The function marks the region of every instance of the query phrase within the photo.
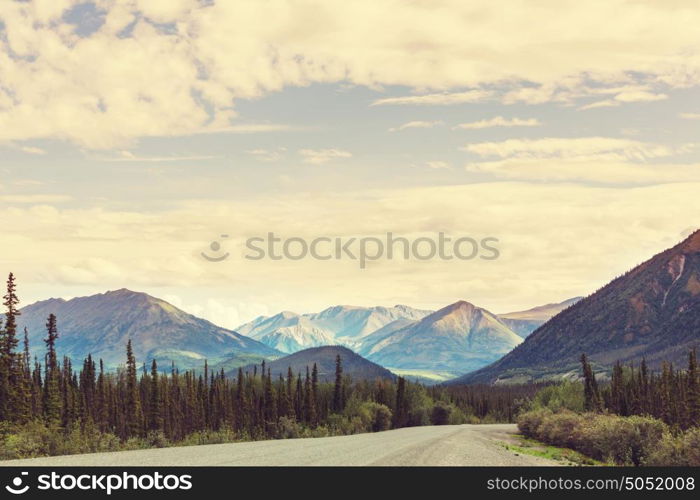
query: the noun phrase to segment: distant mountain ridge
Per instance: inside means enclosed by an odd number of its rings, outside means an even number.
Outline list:
[[[582,299],[584,297],[575,297],[559,303],[553,303],[535,307],[527,310],[502,314],[498,314],[499,319],[521,337],[525,338],[550,319],[565,309]]]
[[[500,360],[485,368],[460,378],[456,382],[488,382],[512,380],[526,380],[548,374],[564,373],[577,363],[578,357],[584,352],[596,363],[608,366],[616,361],[639,361],[643,356],[652,367],[663,361],[684,363],[689,350],[700,345],[700,231],[696,231],[678,245],[656,255],[560,313],[530,335],[525,342]]]
[[[273,358],[281,355],[278,351],[236,332],[223,328],[184,312],[164,301],[143,293],[122,289],[92,296],[75,298],[70,300],[52,299],[41,301],[22,308],[18,318],[19,332],[27,326],[32,353],[42,360],[45,348],[43,340],[46,334],[45,324],[50,313],[57,315],[59,336],[57,346],[59,354],[69,356],[75,364],[91,353],[95,359],[102,358],[109,368],[125,363],[125,345],[131,337],[137,361],[141,362],[155,358],[164,367],[175,361],[179,368],[200,367],[206,358],[211,362],[238,357],[241,364],[268,357]]]
[[[365,337],[391,323],[400,319],[415,321],[422,318],[431,312],[400,305],[391,307],[332,306],[318,313],[301,314],[285,311],[269,317],[259,317],[248,323],[239,326],[236,330],[282,352],[291,353],[310,347],[316,347],[324,345],[342,345],[357,348]]]
[[[299,374],[305,375],[307,366],[311,372],[314,363],[318,366],[319,380],[326,382],[332,382],[335,378],[335,370],[336,356],[340,355],[344,376],[348,376],[355,380],[374,380],[378,378],[392,380],[397,377],[389,371],[383,367],[366,359],[347,348],[342,346],[324,346],[303,350],[266,363],[266,369],[270,370],[272,377],[276,379],[280,375],[286,378],[289,367],[295,376]],[[252,373],[255,368],[254,364],[243,368],[244,372]],[[231,370],[227,375],[232,376],[237,376],[237,370]],[[257,370],[261,369],[258,363]]]

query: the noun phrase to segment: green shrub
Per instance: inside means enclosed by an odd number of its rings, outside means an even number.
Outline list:
[[[649,465],[667,466],[700,466],[700,428],[693,428],[678,436],[670,433],[666,433],[661,441],[652,453],[649,461]]]
[[[546,419],[552,415],[551,410],[544,408],[540,408],[521,414],[518,419],[517,424],[520,431],[527,436],[539,439],[538,429]]]
[[[437,402],[433,407],[431,414],[431,421],[432,425],[445,425],[449,424],[451,407],[450,409],[449,405],[443,402]]]
[[[284,416],[279,418],[278,427],[279,437],[283,439],[292,439],[301,437],[303,430],[301,425],[293,418]]]
[[[532,409],[536,409],[547,408],[554,412],[557,412],[564,409],[580,413],[584,411],[584,392],[581,382],[565,381],[558,384],[544,387],[537,392],[530,405]]]
[[[371,401],[362,402],[356,401],[352,401],[346,407],[344,414],[349,420],[348,430],[350,434],[365,432],[375,432],[387,430],[391,427],[392,412],[387,406]]]
[[[565,410],[555,413],[547,409],[538,409],[523,414],[519,417],[518,426],[523,434],[549,444],[571,448],[595,459],[621,465],[650,465],[665,460],[676,462],[689,458],[678,458],[692,456],[690,449],[693,443],[700,444],[700,435],[689,431],[684,438],[688,440],[688,445],[674,443],[668,427],[662,422],[654,418],[637,416],[625,417],[613,415],[589,413],[579,414]]]
[[[575,446],[574,439],[574,432],[581,423],[581,416],[568,410],[564,410],[558,413],[552,413],[542,420],[536,431],[538,436],[541,440],[556,446],[569,447],[571,448]]]
[[[371,424],[370,429],[373,432],[378,432],[390,429],[392,418],[392,412],[387,406],[373,402],[367,402],[362,405],[370,414],[370,420]]]
[[[603,415],[594,415],[590,426],[583,426],[588,432],[584,432],[582,437],[585,450],[595,458],[622,465],[647,465],[650,457],[663,436],[668,430],[667,426],[662,422],[653,418],[636,416],[626,417]]]
[[[686,465],[695,467],[700,466],[700,428],[693,428],[684,433],[683,440],[683,449],[687,460]]]

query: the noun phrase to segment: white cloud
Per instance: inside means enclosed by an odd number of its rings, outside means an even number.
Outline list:
[[[619,102],[612,99],[604,99],[606,100],[592,102],[592,103],[581,106],[577,109],[584,110],[601,108],[610,107],[616,107],[620,105]]]
[[[303,158],[303,162],[318,165],[324,164],[336,159],[346,159],[352,157],[351,153],[347,151],[338,149],[321,149],[317,150],[313,149],[302,149],[298,152]]]
[[[402,125],[388,129],[389,132],[395,132],[413,128],[433,128],[437,126],[443,125],[444,122],[440,121],[411,121],[402,124]]]
[[[668,99],[668,94],[650,91],[649,87],[645,86],[626,86],[626,87],[606,89],[587,89],[592,94],[616,94],[611,98],[593,102],[578,108],[584,110],[605,107],[615,107],[625,103],[642,102],[653,102]]]
[[[426,105],[439,106],[460,104],[478,102],[486,100],[492,96],[491,92],[483,90],[472,90],[468,91],[455,93],[445,93],[418,95],[413,96],[393,97],[378,99],[372,102],[371,106],[396,105],[417,105],[422,106]]]
[[[24,152],[28,154],[37,155],[45,155],[48,153],[43,149],[38,147],[30,146],[21,146],[19,149]]]
[[[0,13],[5,35],[0,45],[0,141],[45,138],[68,140],[90,149],[124,148],[140,137],[176,136],[212,130],[252,131],[250,125],[235,125],[237,100],[257,98],[290,86],[340,82],[377,88],[404,86],[417,95],[378,99],[374,105],[438,105],[479,102],[492,98],[492,87],[507,102],[569,102],[581,95],[581,87],[639,86],[653,81],[658,88],[620,94],[610,98],[619,103],[662,99],[668,89],[693,86],[700,82],[700,11],[675,4],[642,1],[568,2],[565,9],[558,0],[539,1],[534,8],[529,2],[511,2],[507,9],[488,1],[443,0],[439,9],[431,2],[312,0],[301,5],[289,0],[218,2],[187,0],[98,0],[106,13],[102,27],[85,37],[62,19],[65,10],[78,2],[68,1],[0,2]],[[258,126],[256,131],[271,130],[270,126]]]
[[[219,127],[206,127],[191,133],[192,135],[199,134],[248,134],[272,132],[295,130],[295,127],[284,124],[237,124]]]
[[[694,146],[688,145],[675,149],[665,145],[653,144],[627,139],[599,137],[565,138],[550,137],[538,139],[511,139],[500,142],[486,142],[470,144],[461,149],[485,157],[516,158],[530,158],[534,159],[553,158],[567,159],[576,158],[603,160],[642,160],[669,156],[677,152],[685,152]]]
[[[286,148],[282,147],[273,150],[263,149],[256,149],[245,151],[249,154],[260,161],[270,162],[274,162],[278,161],[283,158],[286,152]]]
[[[493,118],[480,120],[475,122],[463,123],[457,125],[452,129],[480,129],[498,127],[532,127],[539,126],[542,124],[538,119],[532,118],[527,119],[515,118],[508,119],[501,116],[497,116]]]
[[[691,120],[700,120],[700,113],[693,113],[685,112],[683,113],[679,113],[679,117],[684,119]]]
[[[119,156],[111,157],[95,157],[94,159],[104,162],[134,162],[153,163],[168,162],[191,161],[195,161],[210,160],[218,158],[218,156],[206,155],[156,156],[145,156],[135,155],[129,151],[124,150],[119,152]]]
[[[628,91],[619,93],[615,96],[615,100],[619,101],[623,103],[636,102],[651,102],[668,99],[668,95],[661,93],[656,93],[643,90],[636,91]]]
[[[475,143],[467,146],[462,149],[485,158],[497,158],[488,161],[468,163],[465,168],[470,172],[486,173],[507,179],[550,181],[573,181],[632,184],[646,184],[700,181],[700,165],[676,163],[650,163],[650,161],[689,152],[695,148],[694,143],[673,147],[626,139],[599,137],[575,138],[511,139],[506,141]]]
[[[443,161],[439,161],[435,160],[437,161],[427,161],[426,166],[432,169],[447,169],[451,168],[451,166],[449,162]]]
[[[671,163],[649,164],[620,161],[604,161],[586,158],[568,159],[553,159],[515,158],[505,160],[467,164],[465,168],[470,172],[487,173],[504,179],[515,180],[531,180],[553,182],[585,182],[623,184],[629,185],[695,182],[700,182],[700,164],[675,164]]]

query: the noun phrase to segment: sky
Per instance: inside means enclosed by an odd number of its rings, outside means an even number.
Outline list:
[[[498,313],[522,309],[592,293],[611,279],[684,238],[700,224],[700,9],[695,1],[548,1],[237,0],[225,1],[163,0],[39,0],[0,2],[0,274],[16,273],[23,305],[51,297],[76,297],[124,287],[149,293],[230,329],[259,315],[281,311],[312,312],[334,305],[406,305],[435,309],[462,299]],[[384,238],[387,233],[408,239],[449,237],[497,238],[498,259],[375,259],[362,268],[351,259],[247,259],[246,240],[272,233],[282,238]],[[229,256],[219,263],[206,260],[202,255]]]

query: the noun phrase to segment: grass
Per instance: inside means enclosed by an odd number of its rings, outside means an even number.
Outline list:
[[[600,462],[568,448],[564,448],[548,445],[527,437],[519,435],[512,435],[517,440],[518,444],[500,442],[499,444],[510,451],[522,454],[540,457],[559,462],[563,462],[566,465],[607,465],[602,462]]]

